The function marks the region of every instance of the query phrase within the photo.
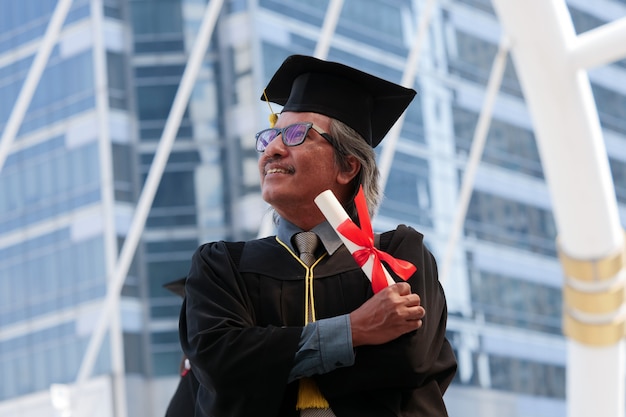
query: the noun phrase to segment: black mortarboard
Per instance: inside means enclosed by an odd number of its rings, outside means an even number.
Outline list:
[[[185,296],[185,289],[186,277],[183,277],[171,282],[169,282],[163,285],[163,287],[169,290],[175,294],[180,296],[184,298]]]
[[[306,112],[319,113],[337,119],[354,129],[373,147],[378,145],[415,96],[416,91],[385,80],[345,65],[335,62],[324,61],[310,56],[292,55],[285,60],[269,82],[261,98],[283,106],[283,111]]]

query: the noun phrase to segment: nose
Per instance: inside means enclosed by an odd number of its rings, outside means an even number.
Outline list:
[[[287,148],[284,144],[282,138],[282,133],[280,133],[271,141],[270,141],[263,152],[266,155],[280,155],[285,153]]]

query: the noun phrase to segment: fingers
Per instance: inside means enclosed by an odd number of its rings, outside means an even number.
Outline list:
[[[411,288],[409,284],[405,282],[400,282],[388,287],[390,291],[394,291],[395,292],[402,297],[404,305],[408,307],[417,306],[421,305],[421,300],[419,295],[411,292]]]
[[[421,328],[423,324],[423,320],[422,320],[425,315],[425,309],[421,306],[412,308],[413,310],[406,319],[407,323],[411,323],[411,330],[415,330]]]
[[[383,289],[350,314],[353,346],[357,346],[370,344],[375,345],[385,343],[411,331],[421,328],[426,312],[418,295],[411,292],[411,287],[408,283],[400,282]]]
[[[409,294],[404,297],[406,307],[420,306],[421,304],[421,300],[419,296],[419,295],[412,293],[410,294]]]
[[[391,289],[395,291],[400,295],[406,295],[411,294],[411,288],[409,284],[405,282],[398,282],[390,287]]]
[[[421,320],[425,315],[425,309],[421,306],[415,306],[411,307],[405,307],[404,311],[400,312],[399,313],[398,315],[408,321],[410,321]]]

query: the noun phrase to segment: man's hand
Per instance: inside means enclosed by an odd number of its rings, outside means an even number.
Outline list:
[[[400,282],[383,289],[350,314],[352,337],[354,347],[362,345],[376,345],[385,343],[422,326],[422,319],[425,314],[425,310],[420,304],[420,297],[416,294],[411,293],[411,288],[408,283]]]

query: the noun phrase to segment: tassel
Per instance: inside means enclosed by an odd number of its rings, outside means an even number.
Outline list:
[[[310,408],[325,409],[331,407],[320,391],[314,380],[310,378],[304,378],[299,381],[298,401],[297,399],[296,409],[299,410]]]
[[[271,113],[268,118],[269,119],[270,127],[273,128],[277,122],[278,116],[276,113]]]
[[[272,109],[264,88],[263,93],[264,97],[267,103],[270,110],[270,114],[268,118],[269,119],[269,123],[271,128],[274,128],[278,118],[278,114],[274,113]]]

